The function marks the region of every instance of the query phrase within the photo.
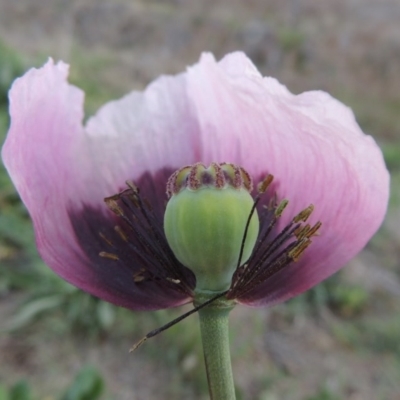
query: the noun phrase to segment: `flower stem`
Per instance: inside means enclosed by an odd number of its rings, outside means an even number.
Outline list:
[[[229,313],[235,304],[224,299],[220,299],[203,308],[199,312],[201,334],[210,396],[211,400],[235,400],[235,394],[233,377],[231,363],[229,343],[229,330],[228,319]]]

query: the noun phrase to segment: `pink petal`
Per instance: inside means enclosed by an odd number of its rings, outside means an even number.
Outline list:
[[[389,189],[389,176],[380,150],[372,138],[363,134],[356,122],[351,110],[324,92],[308,92],[295,96],[273,78],[262,78],[252,63],[242,53],[235,53],[227,56],[218,64],[210,54],[203,55],[200,63],[189,70],[187,83],[189,96],[194,105],[202,134],[202,161],[206,163],[213,161],[234,162],[243,166],[255,177],[262,177],[268,172],[275,176],[276,188],[279,198],[287,198],[290,202],[280,222],[281,229],[301,210],[312,203],[316,206],[309,223],[322,222],[321,234],[306,251],[300,261],[283,270],[240,300],[246,304],[256,306],[281,302],[308,289],[334,273],[362,249],[381,224],[387,208]]]
[[[144,93],[133,93],[118,101],[107,105],[88,124],[87,130],[82,126],[83,112],[83,92],[67,83],[68,66],[62,63],[55,64],[50,60],[43,68],[30,70],[26,75],[15,82],[10,93],[10,111],[12,123],[2,154],[4,162],[33,220],[39,252],[47,264],[64,279],[84,290],[113,303],[135,309],[151,309],[164,308],[181,304],[190,300],[186,297],[156,286],[148,290],[136,289],[131,276],[101,270],[103,260],[99,256],[97,266],[91,257],[90,247],[98,253],[101,245],[96,224],[89,229],[87,220],[94,223],[85,213],[96,209],[98,213],[97,223],[109,224],[111,213],[104,205],[103,199],[121,189],[127,179],[138,180],[147,173],[156,174],[168,169],[160,184],[155,180],[145,191],[149,198],[159,199],[161,192],[165,196],[165,180],[173,170],[188,162],[193,149],[189,136],[185,142],[186,129],[196,132],[188,117],[187,104],[183,99],[182,77],[161,78]],[[78,228],[86,233],[86,249],[77,240]],[[176,102],[169,102],[169,96],[176,96]],[[168,135],[171,130],[176,134],[170,139]]]

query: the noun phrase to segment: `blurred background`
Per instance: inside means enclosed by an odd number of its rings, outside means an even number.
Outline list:
[[[400,1],[393,0],[158,0],[0,0],[0,143],[4,138],[8,127],[7,92],[13,80],[29,68],[42,65],[49,56],[71,63],[71,82],[86,91],[86,116],[93,114],[100,105],[133,89],[140,90],[159,75],[177,73],[198,60],[201,51],[211,51],[219,58],[233,50],[244,50],[264,74],[275,76],[294,93],[315,89],[325,90],[352,107],[363,130],[372,135],[382,148],[392,176],[392,192],[388,215],[381,229],[361,254],[339,273],[307,293],[272,309],[248,309],[238,306],[231,314],[231,343],[234,372],[239,400],[400,400],[400,92]],[[89,400],[208,399],[207,389],[196,315],[148,342],[134,354],[128,354],[129,347],[146,333],[181,314],[185,309],[148,313],[134,313],[113,307],[79,291],[55,276],[38,257],[29,218],[4,169],[0,163],[0,400]]]

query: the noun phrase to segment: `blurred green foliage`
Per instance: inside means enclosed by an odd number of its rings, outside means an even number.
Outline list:
[[[71,58],[73,61],[70,66],[69,82],[83,90],[85,94],[85,102],[84,106],[85,114],[85,119],[95,114],[102,105],[111,100],[116,99],[126,94],[126,88],[123,80],[115,79],[114,74],[110,75],[114,78],[110,80],[109,74],[105,73],[109,70],[113,68],[114,60],[110,54],[99,54],[88,57],[85,51],[77,47],[73,47],[71,51]]]
[[[7,46],[0,39],[0,107],[4,107],[7,103],[7,94],[10,87],[15,78],[21,76],[25,70],[25,66],[20,56],[12,49]]]
[[[31,225],[26,211],[20,202],[19,199],[2,163],[0,165],[0,261],[2,268],[0,268],[0,295],[4,294],[9,288],[23,287],[31,277],[18,276],[21,269],[29,266],[37,261]],[[9,121],[7,106],[7,99],[8,91],[14,79],[21,75],[25,69],[23,61],[16,52],[8,47],[0,41],[0,142],[3,142]]]
[[[31,390],[29,385],[25,380],[21,380],[8,389],[4,386],[0,385],[0,400],[32,400]]]
[[[73,382],[63,395],[60,398],[60,400],[98,400],[104,391],[104,381],[98,371],[94,367],[88,366],[81,369],[76,376]]]
[[[324,387],[322,387],[316,394],[310,397],[308,397],[304,400],[340,400],[341,398],[334,394],[328,388]]]
[[[363,287],[359,285],[344,282],[341,278],[341,273],[339,272],[328,279],[299,296],[292,299],[286,303],[287,311],[294,314],[298,313],[315,315],[324,308],[328,308],[337,314],[342,317],[351,317],[361,312],[367,306],[369,298],[367,290]]]
[[[179,369],[179,374],[175,374],[169,386],[165,391],[169,398],[177,398],[182,397],[182,390],[185,388],[192,392],[187,394],[187,398],[192,398],[195,392],[197,398],[208,393],[207,381],[205,367],[203,361],[203,356],[197,316],[193,315],[154,338],[151,339],[151,343],[145,344],[139,351],[145,352],[147,356],[155,362],[164,364],[166,369]],[[164,325],[183,314],[185,310],[180,308],[141,313],[136,313],[130,318],[131,322],[130,326],[126,326],[135,336],[135,341],[154,329]],[[189,381],[191,388],[186,388]],[[120,324],[119,329],[124,329]]]
[[[400,143],[398,140],[393,143],[383,143],[382,148],[386,164],[391,175],[391,188],[390,207],[399,207],[400,203]],[[400,103],[397,110],[397,112],[400,108]]]
[[[391,171],[399,171],[400,169],[400,143],[397,144],[383,145],[382,148],[387,167]]]
[[[289,52],[296,51],[300,51],[305,42],[305,36],[299,31],[295,29],[291,29],[285,28],[287,29],[280,29],[278,32],[278,38],[279,42],[284,50],[284,51]]]
[[[366,349],[377,354],[381,353],[396,357],[400,360],[400,343],[399,339],[400,325],[400,317],[398,316],[375,317],[371,317],[349,323],[338,323],[333,327],[333,331],[337,338],[345,344],[353,346],[360,350]]]
[[[91,338],[96,337],[104,333],[112,327],[115,320],[116,312],[116,308],[110,304],[102,301],[81,291],[49,273],[44,275],[49,275],[47,283],[43,282],[32,292],[5,325],[5,330],[10,332],[26,328],[30,326],[34,323],[47,318],[59,318],[59,322],[57,325],[59,331],[67,333],[73,333],[89,335]],[[48,285],[49,282],[53,282],[53,285]]]
[[[77,374],[74,379],[62,395],[55,397],[49,397],[49,399],[66,400],[98,400],[104,392],[105,387],[103,378],[95,368],[91,366],[84,366]],[[0,383],[0,400],[39,400],[33,393],[34,391],[26,380],[21,380],[8,388]]]

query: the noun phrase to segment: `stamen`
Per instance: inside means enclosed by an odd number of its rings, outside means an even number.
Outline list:
[[[245,244],[250,223],[253,215],[255,211],[257,205],[259,201],[259,198],[256,198],[250,212],[249,216],[247,220],[243,237],[241,244],[240,252],[239,255],[238,259],[237,268],[239,268],[241,263],[242,258]]]
[[[166,279],[171,282],[176,284],[180,284],[182,282],[178,279],[175,279],[168,277]]]
[[[121,227],[117,225],[117,226],[114,227],[114,229],[118,234],[120,237],[124,242],[128,242],[128,238],[124,232],[123,231]]]
[[[307,220],[315,208],[312,204],[297,214],[287,226],[270,241],[267,240],[278,220],[282,215],[288,204],[288,200],[284,199],[278,205],[275,197],[269,202],[268,206],[263,206],[264,212],[260,219],[269,220],[267,224],[262,225],[256,247],[251,257],[245,266],[239,267],[240,263],[240,257],[238,267],[233,277],[231,287],[226,295],[227,299],[234,299],[243,296],[284,268],[292,262],[297,262],[306,249],[313,242],[309,239],[317,234],[322,224],[318,221],[314,226],[307,224],[303,225]],[[261,196],[266,190],[273,180],[272,175],[268,175],[258,186],[259,195],[255,198],[255,204],[257,204]],[[245,234],[243,240],[245,240]]]
[[[270,174],[266,176],[266,178],[257,185],[257,189],[258,193],[262,194],[265,193],[268,188],[272,182],[274,178],[274,176]]]
[[[137,186],[135,185],[133,181],[129,180],[127,180],[126,183],[129,188],[132,189],[133,192],[137,194],[139,193],[139,190]]]
[[[308,246],[312,243],[311,240],[308,239],[301,242],[292,250],[288,253],[289,257],[291,257],[293,261],[297,262],[302,254]]]
[[[305,209],[301,211],[298,215],[294,217],[293,221],[296,223],[300,222],[301,221],[306,222],[309,216],[310,216],[314,209],[314,205],[311,204]]]
[[[104,200],[106,204],[112,212],[113,212],[118,216],[123,216],[123,211],[121,207],[120,208],[116,201],[115,196],[113,196],[111,197],[105,198]]]
[[[143,281],[147,278],[142,274],[147,271],[143,268],[142,267],[139,271],[134,274],[133,275],[133,279],[135,283],[138,283]]]
[[[101,232],[99,232],[99,235],[109,246],[114,247],[114,246],[110,239],[109,239]]]
[[[113,260],[119,260],[119,257],[115,254],[110,253],[102,251],[102,252],[99,253],[100,256],[104,258],[107,258]]]
[[[155,336],[164,331],[168,329],[203,308],[212,303],[218,299],[223,297],[227,294],[227,290],[217,295],[196,307],[175,319],[171,321],[165,325],[150,332],[143,337],[143,338],[133,345],[129,351],[130,353],[134,351],[142,345],[148,339]]]
[[[310,237],[314,236],[318,234],[318,231],[322,225],[322,224],[319,220],[310,230],[307,234],[307,238],[312,238]]]
[[[105,198],[104,200],[109,209],[112,211],[125,222],[128,228],[128,232],[119,225],[115,226],[114,229],[120,239],[129,246],[135,255],[137,263],[146,265],[146,269],[142,269],[133,275],[133,282],[138,283],[149,280],[165,285],[174,290],[178,291],[192,297],[192,284],[189,284],[183,270],[183,266],[179,264],[172,252],[167,243],[162,229],[162,225],[156,218],[149,203],[146,199],[142,199],[139,188],[132,181],[126,181],[128,188],[115,195]],[[115,259],[119,255],[115,254],[113,256],[107,255],[102,257]],[[129,238],[129,229],[135,240],[133,243]],[[112,245],[111,240],[105,242]],[[102,252],[102,254],[111,254],[113,253]],[[119,252],[124,251],[123,247]],[[125,258],[130,256],[125,255]],[[116,248],[114,244],[113,249]]]
[[[307,235],[311,228],[312,227],[308,224],[304,226],[299,226],[294,232],[294,234],[297,238],[299,240],[303,239]]]
[[[289,201],[285,199],[280,202],[275,211],[275,216],[278,217],[282,217],[280,216],[284,213],[283,212],[289,203]]]

